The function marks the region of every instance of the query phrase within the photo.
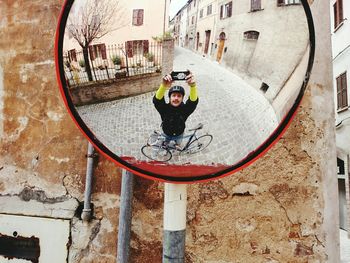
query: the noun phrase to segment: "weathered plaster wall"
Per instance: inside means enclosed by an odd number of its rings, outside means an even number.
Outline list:
[[[266,155],[251,166],[232,176],[212,182],[189,186],[187,246],[186,262],[236,262],[247,263],[267,262],[294,263],[339,262],[337,246],[337,199],[333,108],[332,99],[330,44],[327,24],[328,2],[318,0],[312,5],[318,36],[316,62],[311,80],[298,114],[283,137]],[[55,29],[62,1],[0,1],[0,60],[0,127],[2,126],[0,150],[0,213],[32,215],[70,219],[72,223],[71,232],[72,242],[69,249],[69,262],[115,262],[120,188],[120,170],[111,162],[100,156],[97,167],[93,190],[94,218],[90,224],[83,224],[79,217],[80,204],[83,199],[84,179],[86,164],[87,141],[80,133],[67,114],[58,90],[53,59]],[[161,262],[163,184],[137,178],[135,187],[132,238],[131,262]]]

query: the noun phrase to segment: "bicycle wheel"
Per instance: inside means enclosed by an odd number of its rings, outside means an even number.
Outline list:
[[[206,134],[208,135],[203,135],[199,137],[195,140],[190,143],[187,147],[187,148],[184,152],[187,154],[191,154],[196,153],[206,148],[211,142],[214,136]]]
[[[167,149],[154,145],[146,145],[141,148],[141,150],[142,154],[148,158],[155,161],[165,162],[169,161],[172,157],[172,156],[171,152]]]

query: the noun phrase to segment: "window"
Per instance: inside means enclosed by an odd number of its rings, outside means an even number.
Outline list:
[[[200,18],[204,17],[203,16],[203,9],[201,9],[200,12]]]
[[[257,40],[259,37],[259,33],[260,32],[256,31],[250,30],[252,31],[248,31],[244,32],[244,39],[251,40]]]
[[[347,81],[346,72],[345,72],[336,78],[337,92],[337,110],[342,109],[348,106],[347,95]]]
[[[212,4],[208,6],[207,7],[207,15],[211,15],[212,13]]]
[[[262,83],[260,88],[261,92],[262,90],[265,94],[269,88],[269,85],[263,82]]]
[[[232,15],[232,1],[223,5],[221,5],[220,10],[220,19],[224,19],[228,17],[231,17]]]
[[[261,10],[261,0],[251,0],[251,11],[256,11]]]
[[[277,0],[277,5],[280,6],[288,5],[299,4],[301,3],[300,0]]]
[[[343,4],[342,0],[337,0],[333,6],[334,14],[334,28],[337,28],[339,24],[341,24],[343,20]]]
[[[97,44],[93,45],[90,45],[89,48],[90,58],[91,60],[95,60],[97,58],[107,59],[106,48],[105,44]]]
[[[68,51],[68,55],[69,61],[73,61],[77,62],[76,50],[74,49]]]
[[[127,41],[126,44],[126,49],[127,55],[128,57],[132,57],[135,55],[142,55],[149,52],[149,41],[147,40],[136,40],[132,41]]]
[[[340,175],[344,175],[345,173],[345,162],[337,157],[337,163],[338,173],[336,174]]]
[[[133,12],[133,20],[132,24],[135,26],[139,26],[143,25],[144,11],[143,9],[134,9]]]
[[[194,18],[196,17],[192,16],[192,20],[191,23],[193,26],[194,22]]]

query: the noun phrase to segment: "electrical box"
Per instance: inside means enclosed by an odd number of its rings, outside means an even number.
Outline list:
[[[19,263],[44,263],[48,262],[53,263],[60,263],[67,262],[70,230],[70,221],[68,220],[47,218],[0,214],[0,262]]]

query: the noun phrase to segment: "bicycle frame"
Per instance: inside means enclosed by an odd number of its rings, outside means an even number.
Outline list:
[[[165,162],[169,161],[172,157],[172,153],[176,152],[190,154],[197,153],[205,148],[211,143],[213,136],[208,134],[197,136],[197,131],[202,129],[203,125],[199,124],[198,128],[191,129],[188,134],[182,136],[170,137],[164,134],[155,131],[149,138],[146,145],[144,145],[141,149],[142,154],[148,158],[155,161]],[[185,139],[186,139],[184,147],[180,147],[175,144],[177,143],[172,144],[171,142],[175,142],[180,139]],[[155,153],[157,156],[154,156]],[[158,157],[159,152],[160,154]]]
[[[163,148],[169,150],[175,150],[181,152],[182,152],[188,149],[188,147],[193,141],[197,140],[197,138],[196,134],[199,129],[195,129],[193,132],[193,133],[186,135],[182,136],[182,138],[189,138],[186,143],[186,144],[183,148],[179,149],[168,144],[164,145],[164,143],[166,140],[166,136],[159,134],[158,139],[161,138],[162,142],[162,144],[158,147]],[[169,142],[172,141],[176,141],[174,140],[169,140]],[[193,139],[194,138],[196,139]]]

